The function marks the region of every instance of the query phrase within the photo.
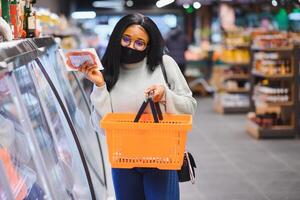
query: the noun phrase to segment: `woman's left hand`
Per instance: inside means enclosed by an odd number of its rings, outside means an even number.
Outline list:
[[[151,94],[153,96],[153,100],[154,102],[158,102],[161,101],[165,94],[165,87],[162,85],[153,85],[151,86],[144,91],[146,97],[147,97]]]

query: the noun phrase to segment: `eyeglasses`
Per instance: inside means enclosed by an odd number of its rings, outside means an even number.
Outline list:
[[[142,51],[146,49],[147,45],[144,40],[140,39],[138,39],[134,41],[133,45],[134,49],[139,50],[137,51]],[[121,44],[123,47],[127,47],[130,46],[130,45],[132,41],[130,37],[125,35],[123,37],[122,35]]]

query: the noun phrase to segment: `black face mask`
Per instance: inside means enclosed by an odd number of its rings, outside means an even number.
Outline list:
[[[141,51],[140,51],[126,47],[121,46],[121,63],[128,64],[136,63],[141,61],[146,57],[147,51],[147,47],[145,50]]]

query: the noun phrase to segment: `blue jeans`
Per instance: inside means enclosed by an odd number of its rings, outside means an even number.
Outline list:
[[[124,169],[112,168],[112,174],[114,187],[117,200],[179,200],[179,185],[177,173],[175,170],[162,170],[151,168],[144,168]]]

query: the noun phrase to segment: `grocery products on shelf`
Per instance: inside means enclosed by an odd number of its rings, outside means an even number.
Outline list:
[[[291,44],[292,46],[289,36],[288,38],[288,33],[284,32],[279,32],[277,33],[268,33],[257,35],[253,37],[253,41],[252,48],[255,49],[272,49],[291,48]]]
[[[36,31],[37,23],[36,16],[36,12],[33,8],[33,5],[37,2],[34,0],[2,0],[1,3],[1,8],[2,18],[9,24],[11,28],[10,31],[11,31],[13,35],[13,39],[27,38],[32,37],[36,37],[39,35]],[[6,38],[6,40],[10,40],[8,39]]]
[[[248,114],[248,118],[255,123],[264,128],[271,128],[275,126],[280,126],[289,125],[290,123],[290,119],[286,118],[285,118],[280,114],[282,113],[270,112],[271,113],[267,112],[268,113],[260,114],[250,113]]]
[[[277,53],[257,52],[254,53],[253,64],[253,71],[257,73],[261,73],[267,75],[284,75],[291,74],[292,72],[292,66],[291,58],[284,58],[280,57],[278,51]]]
[[[252,65],[251,76],[251,95],[250,99],[251,103],[251,111],[248,116],[249,120],[246,129],[252,135],[257,138],[295,137],[298,130],[298,126],[296,122],[297,108],[299,103],[298,96],[297,82],[299,78],[299,69],[298,65],[299,61],[298,56],[299,49],[293,45],[287,33],[283,32],[271,32],[273,33],[256,34],[254,38],[251,50],[252,50],[251,67]]]
[[[254,90],[254,99],[260,101],[268,102],[270,103],[274,103],[287,102],[291,100],[289,93],[290,93],[290,89],[288,88],[275,88],[263,86],[256,86]]]
[[[223,76],[222,74],[224,81],[229,80],[245,80],[249,79],[249,72],[248,68],[244,67],[235,66],[231,66],[231,67],[224,69]]]
[[[223,107],[228,109],[232,108],[233,109],[238,108],[242,108],[249,107],[249,99],[248,95],[240,94],[232,94],[224,93],[220,93],[215,95],[214,100],[215,106],[218,106],[215,104],[221,104],[222,106]]]
[[[233,64],[248,64],[250,61],[250,55],[249,50],[245,49],[224,49],[222,52],[220,59],[224,62],[226,63]]]
[[[224,88],[226,92],[233,93],[241,93],[245,92],[245,93],[249,92],[250,87],[250,83],[248,81],[234,80],[228,80],[226,81],[225,81],[223,85],[224,85]]]
[[[33,11],[32,6],[33,5],[32,1],[26,1],[25,3],[24,10],[24,14],[23,29],[26,33],[26,38],[29,38],[37,36],[35,30],[36,32],[36,13],[37,12]]]
[[[37,8],[36,11],[38,26],[41,36],[49,36],[49,35],[53,36],[66,37],[71,36],[78,35],[80,32],[79,28],[70,24],[70,23],[64,15],[59,16],[56,14],[51,12],[47,9],[41,8]]]
[[[241,30],[232,31],[228,31],[224,33],[224,38],[223,47],[220,54],[220,59],[227,67],[223,72],[221,79],[222,81],[222,85],[219,89],[219,94],[215,96],[215,104],[214,102],[215,111],[222,113],[249,112],[249,98],[248,94],[250,90],[249,74],[250,55],[250,45],[251,37],[250,33],[246,30],[241,29]]]
[[[0,37],[0,41],[6,41],[14,39],[15,40],[24,38],[41,37],[46,36],[69,35],[73,35],[79,32],[78,28],[71,27],[67,20],[64,16],[59,16],[56,14],[51,12],[47,9],[43,8],[39,8],[33,7],[37,0],[1,0],[0,12],[2,17],[8,25],[6,30],[5,37]],[[0,23],[1,28],[1,32],[3,32],[3,23]],[[6,36],[10,34],[14,37],[8,37]]]
[[[234,48],[235,47],[249,47],[250,45],[251,39],[250,32],[242,29],[243,30],[235,31],[229,31],[225,33],[224,43],[226,47],[230,48],[230,47]]]

